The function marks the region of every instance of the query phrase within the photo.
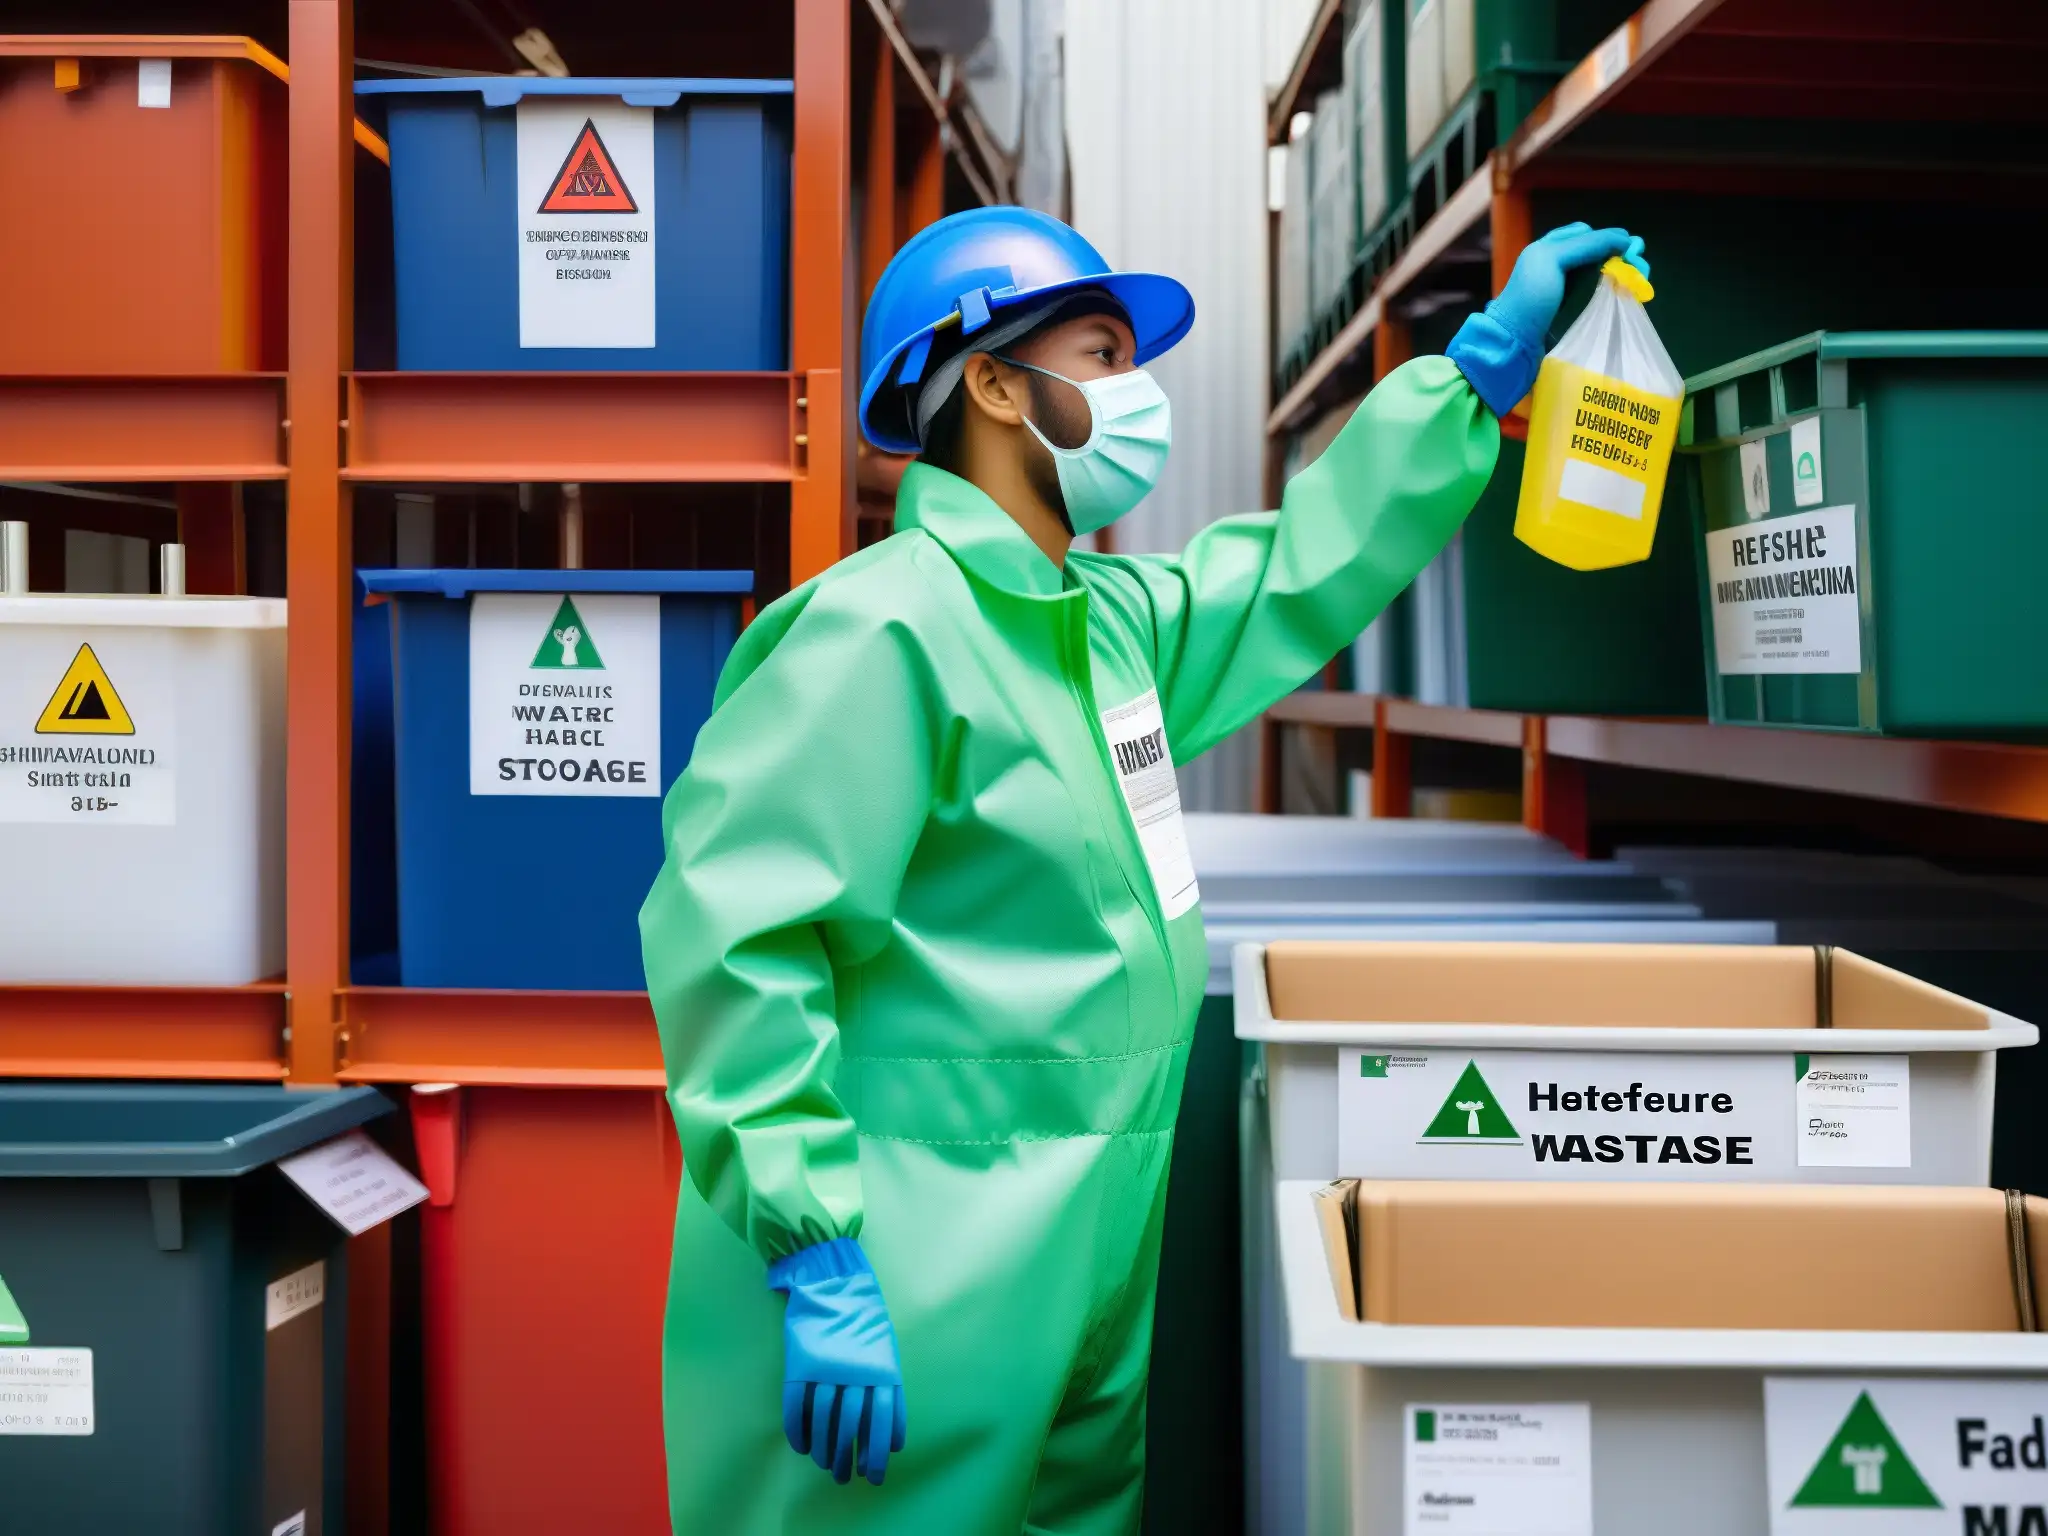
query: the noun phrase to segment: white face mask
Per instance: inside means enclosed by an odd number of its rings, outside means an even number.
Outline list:
[[[1055,446],[1028,416],[1025,424],[1053,456],[1069,522],[1076,536],[1097,531],[1129,512],[1156,484],[1168,456],[1172,439],[1170,402],[1154,377],[1142,369],[1082,382],[1006,356],[1002,361],[1071,385],[1081,393],[1090,411],[1090,432],[1086,441],[1072,449]]]

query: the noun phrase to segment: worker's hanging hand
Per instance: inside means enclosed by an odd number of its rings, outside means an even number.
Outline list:
[[[1530,390],[1545,352],[1548,334],[1557,317],[1570,272],[1620,256],[1649,276],[1643,240],[1619,228],[1595,230],[1581,221],[1553,230],[1523,250],[1503,291],[1462,327],[1446,352],[1496,414],[1505,415]]]
[[[847,1483],[856,1467],[872,1484],[882,1484],[890,1452],[904,1449],[906,1426],[904,1391],[893,1330],[876,1277],[856,1239],[841,1238],[807,1248],[774,1263],[767,1274],[770,1287],[788,1295],[785,1323],[784,1429],[792,1449],[810,1455],[840,1483]]]

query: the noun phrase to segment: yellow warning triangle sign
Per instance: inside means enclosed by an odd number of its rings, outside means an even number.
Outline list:
[[[134,722],[89,643],[81,645],[34,727],[38,734],[95,734],[134,735]]]

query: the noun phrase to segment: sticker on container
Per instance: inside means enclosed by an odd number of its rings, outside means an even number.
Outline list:
[[[1765,439],[1755,439],[1739,444],[1739,458],[1745,511],[1753,520],[1768,515],[1770,507],[1767,445]]]
[[[1821,456],[1821,419],[1817,416],[1810,416],[1791,423],[1790,435],[1794,503],[1801,507],[1819,505],[1824,499],[1824,485]]]
[[[520,344],[522,348],[650,348],[656,344],[654,111],[613,101],[528,97],[516,105]]]
[[[1804,1376],[1766,1379],[1764,1396],[1770,1536],[1917,1536],[1955,1536],[2048,1536],[2048,1380],[1872,1379]]]
[[[354,1237],[427,1199],[426,1187],[359,1129],[278,1162],[277,1166],[322,1212]]]
[[[176,821],[175,710],[164,636],[143,629],[98,632],[92,641],[80,641],[78,632],[10,625],[0,672],[0,822],[169,825]]]
[[[1798,1160],[1802,1167],[1910,1168],[1911,1164],[1910,1060],[1907,1056],[1853,1055],[1801,1056],[1796,1057],[1797,1090]]]
[[[1404,1409],[1404,1536],[1593,1536],[1590,1407],[1584,1403],[1494,1405],[1464,1404],[1408,1404]]]
[[[1339,1175],[1351,1177],[1590,1181],[1770,1181],[1796,1178],[1793,1059],[1778,1054],[1421,1050],[1386,1052],[1340,1047],[1337,1091]]]
[[[1861,617],[1855,508],[1846,506],[1773,519],[1762,525],[1709,531],[1706,536],[1708,575],[1711,588],[1716,663],[1720,674],[1853,674],[1861,671]]]
[[[474,596],[470,614],[470,787],[472,795],[658,798],[661,793],[661,694],[660,599],[654,595],[559,593],[485,593]]]
[[[1156,691],[1147,690],[1142,696],[1102,713],[1102,726],[1108,751],[1137,832],[1164,917],[1169,921],[1192,909],[1200,898],[1186,838],[1176,772],[1165,735],[1163,719]]]
[[[0,1436],[92,1436],[95,1424],[93,1351],[89,1348],[0,1348]]]
[[[266,1289],[266,1330],[273,1330],[299,1316],[320,1306],[324,1300],[325,1261],[318,1261],[271,1283]]]
[[[172,88],[172,61],[168,59],[143,59],[138,62],[138,79],[137,106],[144,109],[166,109],[171,106]]]

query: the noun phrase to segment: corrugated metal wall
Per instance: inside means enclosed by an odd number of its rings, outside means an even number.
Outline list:
[[[1266,15],[1260,0],[1068,0],[1065,10],[1066,111],[1074,224],[1117,266],[1165,271],[1183,280],[1195,295],[1198,319],[1190,337],[1154,367],[1174,406],[1175,445],[1160,488],[1116,527],[1117,546],[1125,551],[1177,551],[1203,526],[1221,516],[1259,508],[1267,370]],[[1192,810],[1250,809],[1253,771],[1252,733],[1247,731],[1181,771],[1184,803]]]

